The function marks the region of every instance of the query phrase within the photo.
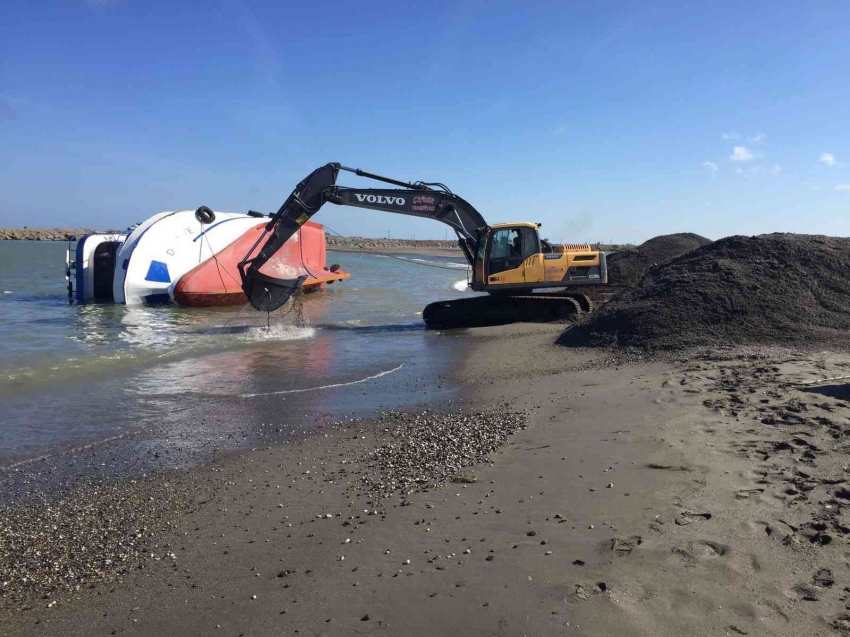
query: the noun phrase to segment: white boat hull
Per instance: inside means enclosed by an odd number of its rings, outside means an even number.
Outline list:
[[[198,221],[193,210],[185,210],[157,215],[136,228],[121,247],[117,256],[113,292],[114,302],[129,304],[170,302],[172,288],[183,275],[232,243],[250,229],[262,223],[261,219],[243,214],[217,212],[213,221],[208,224]]]
[[[109,301],[131,305],[146,303],[165,303],[173,301],[173,288],[183,275],[217,254],[253,228],[265,223],[262,216],[237,213],[215,212],[212,220],[207,223],[199,219],[194,209],[158,213],[125,234],[93,234],[80,237],[74,250],[70,248],[66,257],[69,294],[78,302]]]

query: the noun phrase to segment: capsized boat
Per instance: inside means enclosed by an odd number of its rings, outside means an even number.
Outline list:
[[[237,264],[259,237],[267,222],[266,216],[256,212],[238,213],[216,212],[203,208],[159,213],[123,233],[86,235],[70,242],[66,258],[66,276],[70,298],[82,303],[99,301],[129,304],[173,302],[185,306],[239,305],[248,302],[241,289]],[[324,285],[349,278],[350,274],[335,265],[327,268],[324,229],[320,224],[312,223],[290,239],[265,266],[271,272],[299,272],[298,276],[306,276],[305,290],[320,290]]]
[[[242,289],[237,264],[255,247],[250,256],[254,257],[262,246],[258,241],[266,227],[264,223],[250,229],[213,257],[198,265],[181,277],[171,291],[171,296],[179,306],[218,306],[243,305],[248,301]],[[340,269],[339,265],[326,266],[326,245],[324,227],[318,223],[306,222],[259,271],[277,277],[296,278],[306,276],[302,287],[305,292],[319,290],[326,284],[349,278],[350,274]]]

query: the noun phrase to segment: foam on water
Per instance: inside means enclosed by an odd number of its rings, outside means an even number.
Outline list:
[[[452,284],[452,289],[459,291],[464,291],[468,290],[468,284],[467,279],[463,279],[457,281]]]
[[[352,381],[328,384],[315,387],[295,389],[283,390],[269,392],[242,394],[241,398],[251,398],[259,396],[279,395],[309,392],[344,387],[359,384],[380,378],[398,371],[404,367],[404,362],[396,367],[362,378]]]
[[[317,329],[310,327],[300,327],[288,324],[274,324],[269,327],[253,327],[248,329],[244,334],[245,341],[270,341],[277,340],[286,341],[307,339],[314,337]]]
[[[449,269],[466,269],[469,267],[467,263],[450,262],[436,261],[418,258],[405,259],[415,263],[421,263],[421,264],[438,266]]]

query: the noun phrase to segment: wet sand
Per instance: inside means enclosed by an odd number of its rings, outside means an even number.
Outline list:
[[[846,543],[850,528],[843,506],[848,500],[845,430],[850,434],[850,355],[772,351],[735,359],[734,352],[699,360],[625,361],[606,353],[570,350],[554,345],[559,326],[532,325],[471,330],[472,352],[448,380],[466,388],[463,404],[441,405],[439,414],[420,414],[420,426],[433,437],[401,435],[390,418],[382,423],[349,422],[285,444],[239,454],[168,479],[194,501],[170,521],[178,531],[149,538],[143,555],[129,572],[111,581],[28,601],[3,599],[0,633],[12,635],[294,635],[393,634],[416,635],[850,635]],[[417,454],[384,455],[410,438],[456,451],[491,441],[501,429],[499,413],[515,424],[520,413],[526,422],[483,462],[466,467],[452,454],[454,480],[435,488],[430,480],[408,483],[385,499],[372,486],[404,475],[382,469],[380,458],[415,459]],[[475,436],[444,428],[462,412],[497,414],[473,418]]]

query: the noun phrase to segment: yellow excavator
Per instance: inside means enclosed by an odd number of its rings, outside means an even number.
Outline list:
[[[592,309],[590,298],[577,291],[580,286],[607,284],[606,255],[587,244],[553,245],[539,237],[541,224],[524,222],[489,225],[475,208],[444,185],[436,182],[406,182],[332,163],[317,169],[300,182],[278,211],[273,214],[262,235],[239,264],[242,287],[252,306],[257,310],[271,312],[284,305],[303,282],[303,278],[287,278],[276,272],[265,271],[263,267],[288,239],[327,202],[437,220],[450,226],[456,233],[459,246],[471,268],[470,288],[488,295],[431,303],[423,310],[423,319],[429,327],[441,328],[488,325],[524,321],[540,322],[567,319]],[[399,187],[386,189],[341,187],[335,184],[341,170]]]

